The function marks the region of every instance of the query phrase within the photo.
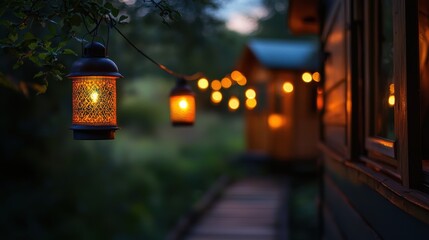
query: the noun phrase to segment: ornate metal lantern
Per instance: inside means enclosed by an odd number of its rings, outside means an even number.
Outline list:
[[[114,132],[118,129],[116,113],[116,80],[123,77],[119,72],[115,63],[106,56],[106,49],[101,43],[93,42],[86,45],[84,48],[83,56],[72,65],[71,72],[68,76],[72,81],[72,107],[73,109],[71,130],[73,130],[74,139],[81,140],[91,140],[114,139]]]
[[[193,126],[195,119],[195,95],[187,84],[186,79],[178,79],[175,88],[173,88],[170,94],[170,116],[171,122],[173,126]]]

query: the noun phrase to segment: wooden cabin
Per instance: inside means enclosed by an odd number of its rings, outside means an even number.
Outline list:
[[[316,144],[318,135],[317,110],[314,97],[316,86],[313,82],[306,83],[301,80],[301,76],[305,72],[313,73],[319,69],[319,44],[317,39],[303,40],[281,40],[253,39],[246,46],[238,64],[238,68],[247,78],[247,87],[256,91],[256,107],[246,110],[245,118],[247,147],[248,152],[261,154],[275,160],[302,160],[315,159],[318,155]],[[285,83],[287,90],[282,89]]]
[[[321,50],[324,54],[322,66],[319,70],[322,74],[321,85],[323,89],[324,106],[319,118],[320,132],[318,147],[322,153],[320,159],[323,166],[321,200],[322,232],[323,239],[429,239],[429,73],[429,1],[423,0],[289,0],[288,21],[290,29],[296,34],[317,34],[320,38]]]

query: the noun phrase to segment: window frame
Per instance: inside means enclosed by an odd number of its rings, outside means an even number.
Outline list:
[[[396,139],[392,141],[371,135],[371,118],[374,107],[371,93],[375,84],[374,82],[378,77],[378,62],[379,54],[373,40],[377,33],[378,21],[378,1],[365,0],[364,5],[363,21],[364,57],[364,83],[363,94],[367,98],[363,100],[364,108],[364,128],[363,149],[360,160],[377,171],[385,173],[401,183],[406,187],[419,188],[422,184],[422,168],[420,126],[420,112],[419,79],[419,55],[418,32],[418,0],[392,0],[393,22],[393,82],[395,86],[394,129]]]

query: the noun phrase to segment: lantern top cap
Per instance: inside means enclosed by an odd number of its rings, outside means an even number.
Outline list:
[[[191,89],[187,83],[187,80],[183,78],[178,78],[176,82],[176,86],[171,90],[170,95],[170,96],[185,95],[194,95],[193,91]]]
[[[107,57],[106,49],[104,45],[98,42],[91,42],[87,44],[86,44],[84,48],[83,57]]]
[[[83,57],[76,61],[75,61],[71,68],[71,73],[66,76],[70,78],[86,76],[109,76],[121,78],[123,77],[119,72],[117,65],[113,61],[106,57],[106,49],[102,43],[96,42],[91,42],[84,47]]]

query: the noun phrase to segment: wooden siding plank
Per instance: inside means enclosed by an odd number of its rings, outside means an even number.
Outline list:
[[[333,217],[340,228],[346,239],[357,239],[355,240],[364,239],[368,240],[375,239],[373,240],[381,239],[378,235],[367,222],[354,208],[347,198],[335,184],[333,180],[329,176],[325,174],[324,177],[324,192],[326,207],[333,213]]]

